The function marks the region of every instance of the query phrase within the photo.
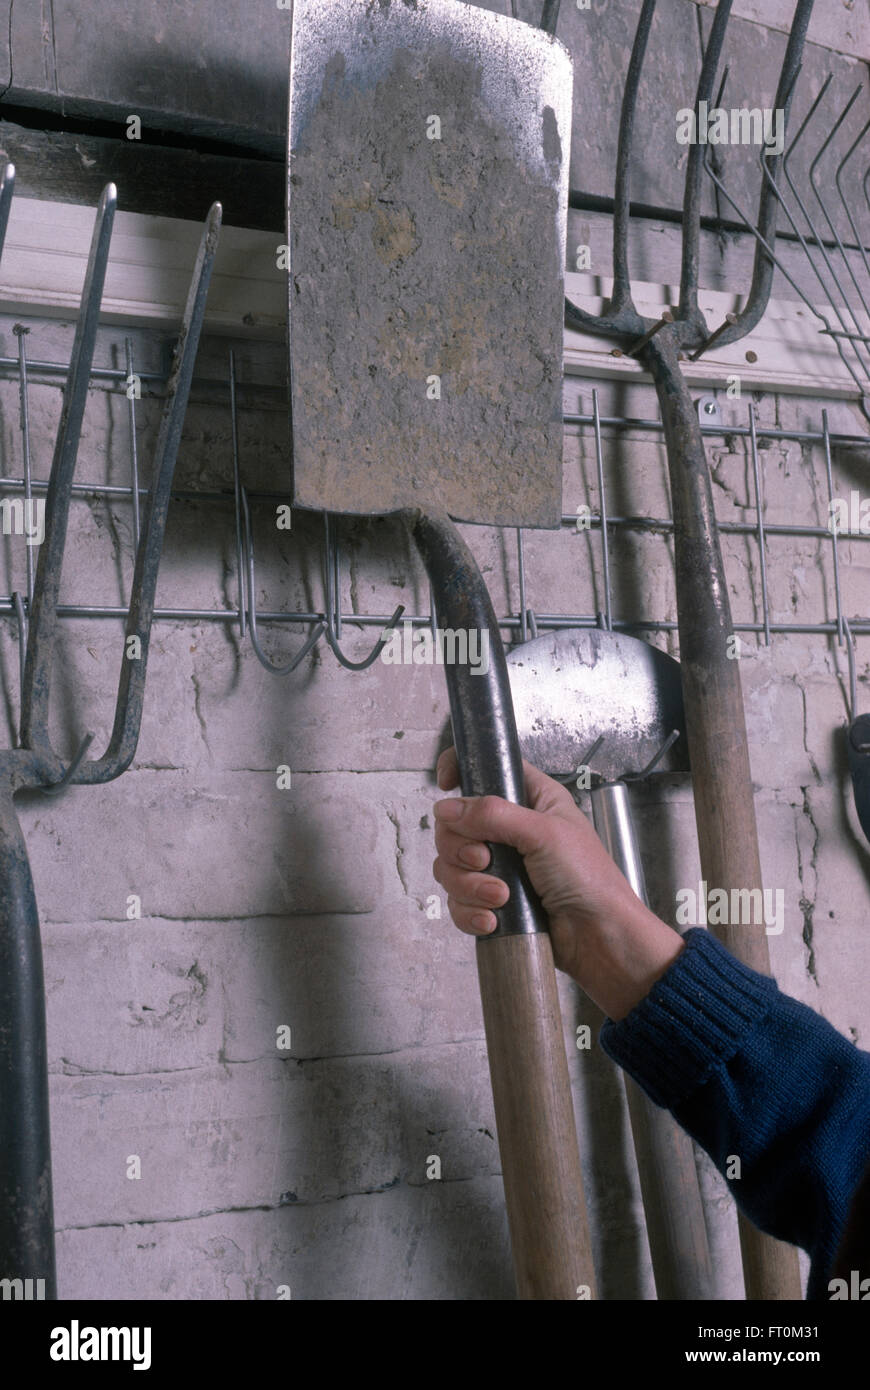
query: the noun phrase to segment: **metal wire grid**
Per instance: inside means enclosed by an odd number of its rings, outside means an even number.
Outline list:
[[[255,561],[251,519],[252,506],[288,502],[284,493],[248,490],[242,482],[239,452],[236,361],[233,349],[228,350],[226,397],[231,416],[232,486],[224,490],[177,489],[172,497],[225,507],[231,501],[234,511],[238,601],[235,608],[162,607],[155,610],[155,619],[236,624],[241,637],[249,633],[257,658],[276,675],[291,672],[324,637],[340,662],[351,670],[371,666],[400,617],[416,626],[435,625],[434,605],[427,614],[406,615],[400,605],[392,615],[342,612],[340,539],[333,519],[324,513],[324,611],[257,611],[255,600]],[[818,431],[759,427],[748,405],[746,425],[701,424],[704,435],[748,438],[754,484],[754,520],[717,523],[721,533],[756,537],[762,621],[734,623],[735,632],[756,633],[769,645],[773,634],[817,634],[835,637],[848,653],[852,714],[855,706],[855,636],[870,633],[870,617],[847,617],[844,611],[837,527],[806,523],[767,523],[764,519],[764,491],[758,439],[819,444],[824,453],[828,502],[834,502],[832,448],[868,444],[865,435],[832,434],[824,408]],[[651,617],[613,618],[609,533],[624,528],[667,535],[674,530],[670,517],[620,516],[608,512],[604,468],[603,430],[662,433],[662,420],[600,415],[598,390],[592,389],[592,413],[565,413],[565,425],[592,429],[600,503],[583,521],[599,536],[604,594],[603,612],[581,613],[532,611],[527,601],[527,566],[522,529],[516,528],[518,610],[499,617],[502,628],[525,641],[542,629],[600,626],[621,630],[674,631],[676,619]],[[812,622],[777,622],[771,616],[767,576],[767,542],[771,536],[811,537],[830,544],[835,618]],[[2,493],[22,493],[26,502],[47,489],[47,482],[32,477],[28,393],[31,372],[50,377],[66,375],[66,363],[27,359],[25,329],[16,324],[17,357],[0,357],[0,376],[17,377],[23,477],[0,476]],[[136,370],[132,340],[125,338],[125,368],[94,368],[92,379],[116,384],[128,398],[130,484],[126,485],[74,483],[74,496],[131,501],[134,539],[138,543],[141,509],[148,492],[140,486],[136,439],[136,402],[124,388]],[[260,644],[258,623],[308,624],[313,628],[299,652],[282,667],[272,664]],[[33,593],[33,560],[29,544],[26,548],[26,596],[15,592],[0,596],[0,611],[16,618],[20,662],[24,657],[27,618]],[[377,644],[363,661],[352,661],[340,650],[343,623],[381,629]],[[57,608],[61,617],[126,618],[126,607],[103,604],[74,604]],[[158,386],[168,379],[159,372],[140,373],[138,378]],[[563,513],[562,528],[577,529],[577,514]],[[849,542],[870,541],[870,535],[848,532]]]

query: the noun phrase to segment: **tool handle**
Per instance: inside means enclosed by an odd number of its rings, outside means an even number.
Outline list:
[[[661,409],[668,459],[674,527],[675,573],[683,692],[701,867],[709,892],[723,888],[732,902],[732,890],[761,890],[762,881],[740,674],[739,637],[734,633],[704,442],[694,405],[676,356],[676,348],[658,338],[644,348],[644,363],[653,374]],[[789,1300],[802,1298],[797,1251],[765,1234],[741,1217],[739,1227],[747,1299]],[[770,974],[770,962],[764,921],[711,926],[718,938],[742,962],[759,973]]]
[[[5,791],[0,799],[0,1059],[0,1275],[10,1279],[45,1281],[41,1289],[34,1282],[30,1297],[56,1298],[44,984],[38,915],[25,843],[17,820],[11,794]]]
[[[509,1226],[519,1296],[524,1299],[572,1299],[596,1296],[573,1106],[552,953],[545,915],[528,879],[520,855],[506,846],[493,846],[492,872],[505,879],[511,891],[508,903],[496,912],[498,927],[493,936],[477,941],[477,962]],[[503,647],[489,595],[472,554],[448,517],[411,513],[410,524],[431,580],[439,628],[476,636],[478,656],[486,649],[486,668],[455,660],[445,668],[463,795],[497,795],[524,805],[524,777]]]
[[[564,1037],[549,933],[540,931],[479,940],[475,947],[508,1217],[518,1296],[530,1300],[572,1300],[596,1297],[596,1293]]]
[[[625,1088],[658,1300],[708,1300],[712,1298],[712,1268],[703,1206],[691,1139],[669,1112],[656,1105],[627,1075]],[[644,873],[633,822],[629,790],[624,783],[608,783],[591,789],[593,824],[603,844],[642,902],[648,903]]]
[[[870,842],[870,715],[861,715],[854,720],[847,732],[847,753],[856,809],[860,823],[866,837]]]

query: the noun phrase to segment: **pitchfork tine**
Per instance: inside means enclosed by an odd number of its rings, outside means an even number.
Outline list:
[[[631,296],[628,256],[628,232],[630,212],[630,183],[633,130],[641,74],[657,0],[645,0],[635,34],[623,95],[620,117],[614,197],[613,250],[614,281],[610,307],[612,313],[636,312]]]
[[[870,278],[870,263],[863,242],[863,237],[859,231],[851,209],[846,199],[841,182],[844,167],[870,130],[870,119],[864,125],[838,166],[835,177],[835,181],[841,201],[846,212],[852,232],[862,258],[865,270]]]
[[[863,89],[860,85],[852,94],[811,163],[809,171],[809,180],[817,201],[821,209],[865,312],[870,316],[870,309],[835,225],[831,218],[816,182],[816,175],[819,164]],[[861,332],[861,325],[857,316],[849,303],[849,299],[831,265],[831,273],[838,290],[847,306],[857,329]],[[859,135],[859,141],[870,125],[869,121]],[[836,178],[839,179],[839,167]],[[858,240],[860,246],[861,240],[859,235]]]
[[[30,618],[22,695],[21,740],[23,746],[47,753],[50,682],[57,622],[57,604],[67,527],[71,490],[88,390],[117,196],[114,184],[108,184],[102,194],[96,215],[85,279],[47,493],[44,538],[40,550]]]
[[[701,184],[704,148],[699,140],[690,146],[684,192],[681,279],[678,318],[693,319],[698,316],[698,269],[700,234]],[[724,41],[733,0],[720,0],[716,10],[711,32],[705,50],[696,92],[695,111],[699,113],[701,101],[709,103]]]
[[[630,218],[630,191],[633,130],[641,74],[657,0],[645,0],[636,28],[621,106],[614,198],[613,242],[613,259],[614,279],[610,303],[605,314],[601,316],[592,315],[565,299],[565,319],[567,327],[611,337],[629,333],[635,339],[644,332],[646,326],[635,308],[631,295],[628,254],[628,233]]]
[[[776,179],[783,160],[781,154],[765,160],[769,177],[764,178],[760,194],[757,226],[761,237],[756,242],[752,281],[746,302],[734,325],[729,326],[718,340],[721,347],[741,340],[756,327],[767,309],[773,280],[774,264],[765,247],[765,243],[773,244],[775,240],[779,205],[776,189]],[[808,28],[815,0],[798,0],[781,68],[774,108],[784,110],[783,124],[786,129]]]
[[[168,513],[172,482],[204,316],[209,284],[221,226],[222,206],[215,202],[205,222],[172,366],[156,448],[153,484],[149,494],[148,509],[137,550],[113,730],[103,757],[84,763],[72,779],[77,784],[95,784],[115,779],[128,767],[136,751],[141,720],[149,645],[159,564]],[[130,638],[139,639],[140,655],[128,660]]]
[[[846,313],[851,313],[851,307],[843,291],[824,242],[790,171],[790,161],[796,145],[810,125],[834,77],[830,72],[785,155],[783,167],[788,186],[809,230],[809,238],[817,248],[823,264],[840,297],[833,295],[819,265],[818,258],[811,253],[808,242],[787,205],[783,202],[793,229],[797,235],[812,270],[839,323],[843,337],[851,332],[849,320],[844,316],[844,300]],[[868,372],[856,347],[855,355],[863,373]],[[850,362],[841,350],[841,356],[852,373]],[[810,182],[818,201],[818,196],[811,178]],[[857,324],[854,314],[852,320]]]

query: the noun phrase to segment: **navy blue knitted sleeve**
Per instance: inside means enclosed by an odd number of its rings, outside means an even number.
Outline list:
[[[870,1053],[859,1050],[813,1010],[780,992],[774,981],[743,966],[705,929],[693,928],[684,935],[685,949],[643,1001],[623,1020],[604,1023],[599,1039],[608,1055],[629,1073],[656,1103],[670,1109],[683,1127],[705,1149],[724,1176],[733,1156],[740,1159],[740,1178],[725,1179],[738,1204],[762,1230],[805,1249],[812,1259],[807,1298],[828,1298],[827,1278],[855,1191],[870,1156]]]

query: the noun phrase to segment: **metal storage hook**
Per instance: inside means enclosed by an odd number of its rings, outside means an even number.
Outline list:
[[[319,641],[325,630],[323,621],[317,624],[298,653],[285,664],[274,664],[263,651],[259,639],[257,626],[255,568],[254,550],[250,511],[245,487],[240,487],[239,492],[242,507],[244,547],[246,562],[247,594],[247,615],[252,646],[261,665],[272,674],[281,676],[288,674],[297,668]]]
[[[271,674],[283,676],[297,668],[318,643],[325,630],[323,621],[317,624],[298,653],[285,664],[273,663],[265,653],[260,643],[257,624],[254,544],[250,512],[246,490],[240,481],[240,472],[236,391],[235,356],[232,348],[229,353],[229,376],[237,561],[239,593],[239,633],[244,638],[249,625],[252,646],[259,663]]]
[[[238,619],[240,636],[244,637],[249,629],[252,647],[259,662],[270,674],[282,676],[294,671],[324,636],[337,659],[346,669],[360,671],[368,668],[377,659],[405,610],[403,604],[397,607],[370,654],[363,661],[355,662],[346,657],[340,648],[341,622],[338,548],[333,535],[328,514],[324,514],[326,561],[326,615],[315,626],[299,651],[286,663],[273,663],[263,649],[259,638],[256,601],[255,560],[252,523],[247,491],[241,481],[236,392],[235,354],[230,349],[228,378],[230,401],[238,587]]]
[[[398,605],[370,654],[361,661],[355,662],[346,657],[340,648],[341,622],[339,569],[340,561],[337,543],[334,539],[328,513],[324,513],[324,520],[326,551],[326,640],[341,665],[349,670],[361,671],[371,666],[380,654],[405,610],[403,605]]]

